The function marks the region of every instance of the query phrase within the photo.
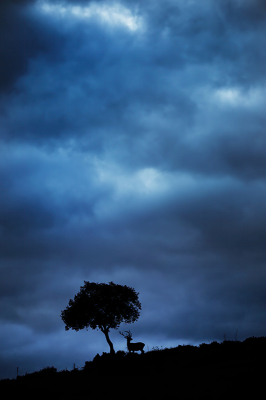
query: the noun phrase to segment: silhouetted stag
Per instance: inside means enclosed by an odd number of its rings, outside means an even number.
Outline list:
[[[127,339],[127,347],[129,352],[133,351],[133,353],[136,351],[141,351],[142,355],[144,352],[143,348],[145,347],[145,344],[141,342],[134,343],[130,343],[132,339],[132,335],[130,331],[125,331],[126,334],[122,333],[124,332],[119,331],[119,332],[123,337]]]

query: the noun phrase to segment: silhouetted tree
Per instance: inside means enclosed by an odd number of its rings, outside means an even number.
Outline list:
[[[99,329],[104,333],[106,340],[110,347],[110,353],[114,353],[113,344],[109,337],[109,333],[110,329],[117,329],[121,323],[133,323],[139,318],[139,310],[141,310],[141,305],[138,299],[138,294],[133,288],[116,284],[110,281],[109,284],[84,281],[84,286],[80,286],[80,291],[75,295],[74,300],[70,299],[68,305],[64,311],[61,311],[61,317],[65,325],[65,330],[73,329],[77,331],[84,328]]]

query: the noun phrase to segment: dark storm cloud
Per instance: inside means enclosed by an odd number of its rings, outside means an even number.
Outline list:
[[[43,53],[50,59],[55,59],[58,53],[58,49],[62,44],[62,36],[54,29],[52,33],[49,29],[49,24],[43,24],[41,20],[34,18],[34,12],[29,12],[28,6],[34,3],[34,1],[11,1],[1,2],[0,9],[1,14],[0,18],[1,22],[0,34],[2,38],[0,48],[1,63],[0,76],[0,92],[7,92],[12,90],[14,84],[19,77],[27,73],[30,59],[34,58]]]
[[[113,2],[69,1],[60,2],[0,2],[1,36],[0,54],[2,62],[1,83],[0,235],[1,239],[0,294],[2,360],[11,375],[14,363],[29,371],[51,365],[62,368],[90,359],[98,352],[106,351],[104,339],[91,332],[65,332],[60,313],[85,280],[126,284],[139,290],[143,310],[139,321],[132,327],[134,339],[145,341],[148,346],[173,345],[234,337],[238,328],[240,340],[255,335],[264,335],[265,281],[265,144],[265,1],[207,1],[203,2],[165,1],[121,1],[119,7]],[[126,347],[118,332],[111,332],[117,350]],[[92,7],[87,9],[72,9],[70,5]]]
[[[220,116],[221,124],[206,132],[204,136],[196,139],[196,145],[186,136],[193,131],[196,116],[205,113],[202,129],[209,113],[199,107],[203,87],[211,82],[214,88],[245,83],[243,96],[247,96],[249,86],[262,78],[265,54],[261,51],[263,40],[263,29],[261,25],[248,24],[248,13],[260,21],[259,14],[250,11],[245,2],[242,7],[224,6],[221,2],[216,5],[208,1],[204,7],[189,8],[182,4],[175,7],[175,12],[169,10],[170,5],[159,2],[152,6],[148,1],[146,8],[150,11],[146,14],[144,5],[139,7],[148,19],[147,33],[141,34],[141,40],[136,39],[132,32],[124,31],[121,39],[120,28],[115,28],[112,34],[98,22],[79,21],[64,31],[59,42],[57,20],[51,16],[45,33],[45,18],[31,13],[31,25],[35,30],[33,37],[43,38],[44,46],[26,41],[26,48],[33,52],[27,56],[29,72],[16,83],[16,95],[4,99],[3,109],[7,110],[1,121],[8,139],[30,140],[47,143],[47,139],[73,141],[88,151],[113,151],[125,160],[133,162],[128,153],[133,149],[138,154],[133,163],[167,166],[171,168],[199,169],[207,155],[217,172],[232,166],[240,135],[243,149],[246,144],[248,154],[251,131],[247,131],[246,123],[243,119],[243,107],[234,113],[234,125],[229,133],[226,118],[233,118],[227,111],[221,109]],[[232,17],[239,13],[247,23],[247,32],[238,26],[238,19]],[[231,146],[235,142],[235,150],[228,155],[223,153],[223,147]],[[257,127],[256,135],[261,135],[265,121],[263,117]],[[257,115],[250,115],[251,119],[257,119]],[[51,55],[59,53],[56,60]],[[36,21],[42,20],[41,27]],[[242,138],[247,135],[247,143]],[[264,162],[261,158],[263,171]],[[206,102],[205,107],[211,106]]]

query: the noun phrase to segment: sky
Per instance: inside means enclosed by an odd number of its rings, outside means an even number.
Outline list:
[[[139,293],[142,310],[138,321],[131,325],[121,325],[120,330],[131,330],[134,341],[144,341],[146,350],[189,344],[194,345],[266,335],[266,200],[266,4],[264,0],[79,0],[1,0],[0,7],[0,269],[0,378],[15,378],[18,366],[20,375],[51,366],[61,369],[83,366],[98,353],[109,352],[109,347],[101,331],[67,331],[59,315],[86,281],[105,283],[111,282],[132,287]],[[113,329],[109,334],[116,350],[126,350],[126,340]]]

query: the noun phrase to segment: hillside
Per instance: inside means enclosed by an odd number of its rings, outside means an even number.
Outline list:
[[[126,354],[120,351],[114,356],[105,353],[101,356],[97,355],[92,361],[86,362],[83,368],[70,371],[58,371],[52,366],[39,371],[19,377],[13,380],[0,380],[0,387],[3,391],[8,389],[9,394],[27,394],[28,397],[42,394],[52,396],[63,395],[65,400],[74,396],[85,396],[92,399],[104,399],[114,396],[118,398],[132,399],[136,397],[147,398],[164,398],[192,399],[207,398],[211,399],[228,398],[239,398],[243,395],[258,396],[264,383],[265,375],[266,337],[256,338],[252,337],[242,342],[235,341],[213,342],[209,344],[202,344],[198,347],[186,345],[168,349],[154,349],[141,355],[137,354]]]

